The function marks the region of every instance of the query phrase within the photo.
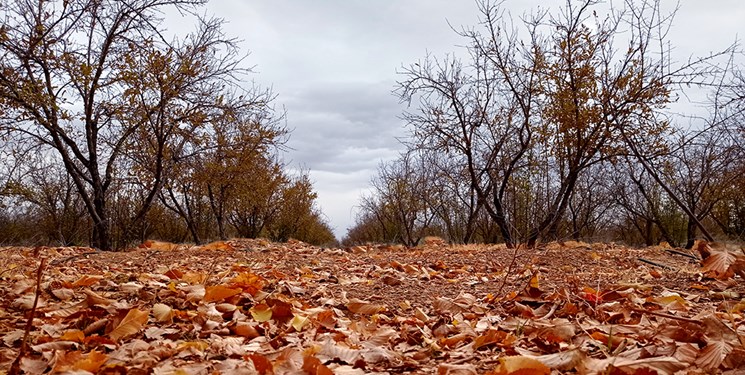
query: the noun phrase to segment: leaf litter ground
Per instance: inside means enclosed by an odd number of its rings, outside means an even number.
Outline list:
[[[397,246],[360,246],[344,249],[319,248],[295,241],[280,244],[259,240],[235,240],[198,247],[149,242],[128,252],[104,253],[85,248],[0,248],[0,336],[0,373],[8,372],[25,340],[27,346],[18,366],[24,373],[175,374],[345,374],[386,373],[489,374],[606,373],[618,374],[745,373],[745,334],[742,271],[743,256],[741,249],[715,249],[707,264],[697,260],[699,254],[659,246],[639,249],[610,244],[551,243],[535,251],[483,245],[450,246],[434,239],[414,249]],[[47,263],[42,270],[39,297],[27,338],[24,329],[34,305],[40,260]],[[707,243],[699,248],[712,253]]]

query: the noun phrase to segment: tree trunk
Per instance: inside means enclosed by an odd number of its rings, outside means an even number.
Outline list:
[[[687,241],[685,247],[687,249],[691,249],[693,246],[695,241],[697,226],[696,222],[691,218],[689,217],[687,224]]]
[[[93,236],[91,246],[94,248],[104,251],[112,251],[111,233],[109,225],[109,217],[103,197],[101,197],[102,193],[98,193],[94,199],[95,211],[95,215],[91,215],[93,222]]]

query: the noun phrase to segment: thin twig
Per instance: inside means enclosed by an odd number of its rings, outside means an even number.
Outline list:
[[[665,251],[670,253],[682,256],[689,258],[693,260],[699,261],[702,260],[693,255],[683,252],[672,249],[665,249]]]
[[[670,266],[652,261],[644,258],[638,257],[637,260],[651,265],[665,269],[671,270],[675,270],[675,268]]]
[[[515,265],[519,250],[520,250],[520,246],[518,245],[519,246],[515,246],[513,255],[512,256],[511,262],[508,267],[497,292],[495,295],[500,297],[506,284],[508,278],[512,272],[512,267]]]
[[[99,252],[95,251],[90,251],[92,252],[87,252],[75,255],[60,259],[56,259],[49,263],[53,266],[61,264],[72,260],[81,257],[88,255],[96,254]]]
[[[35,298],[26,323],[24,335],[22,339],[18,355],[11,366],[8,372],[8,375],[13,375],[20,374],[20,363],[26,352],[28,337],[33,326],[33,322],[41,291],[41,280],[46,261],[46,258],[41,258],[41,261],[37,271],[36,284]]]

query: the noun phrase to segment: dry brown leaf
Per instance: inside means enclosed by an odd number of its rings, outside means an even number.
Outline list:
[[[149,311],[142,311],[136,308],[132,308],[117,326],[109,333],[109,337],[114,341],[118,341],[123,338],[137,333],[142,329],[143,325],[147,323],[148,319]]]
[[[89,289],[86,289],[83,291],[86,295],[86,302],[88,306],[101,306],[103,307],[111,305],[114,301],[103,297],[94,292]]]
[[[438,366],[437,373],[439,375],[474,375],[478,374],[474,365],[470,364],[451,364],[443,363]]]
[[[260,336],[260,334],[254,326],[249,323],[245,322],[237,322],[233,328],[234,333],[240,336],[245,337],[249,340]]]
[[[701,351],[695,362],[697,366],[707,370],[713,370],[718,369],[727,356],[733,349],[732,345],[722,340],[708,341],[706,346]]]
[[[732,277],[734,273],[730,266],[736,261],[735,255],[725,250],[712,250],[711,255],[704,260],[704,266],[703,268],[704,272],[712,272],[716,278],[725,279]]]
[[[694,345],[690,343],[676,343],[676,347],[675,352],[673,356],[680,361],[690,364],[694,363],[700,351],[697,345]]]
[[[348,310],[354,313],[358,314],[367,315],[371,315],[376,314],[385,310],[385,306],[376,304],[366,301],[358,299],[350,299],[346,306]]]
[[[442,297],[438,297],[433,303],[433,307],[435,311],[442,313],[449,313],[454,314],[461,313],[467,311],[468,306],[464,306],[456,303],[452,300],[448,298]]]
[[[360,350],[352,349],[339,345],[335,343],[331,340],[327,340],[322,347],[318,354],[327,357],[332,360],[337,359],[347,364],[355,364],[361,357]]]
[[[25,372],[23,373],[30,374],[42,374],[46,372],[49,366],[48,361],[41,359],[34,359],[29,357],[25,357],[21,359],[20,365],[20,369]]]
[[[561,370],[565,371],[574,369],[586,358],[585,353],[578,349],[574,349],[572,350],[539,356],[534,358],[545,365],[552,369]]]
[[[581,363],[582,370],[589,373],[604,373],[610,369],[613,368],[629,373],[634,373],[638,370],[653,370],[661,374],[671,374],[689,367],[689,365],[680,361],[673,357],[655,357],[640,359],[633,359],[621,357],[610,357],[605,359],[599,359],[589,358]]]

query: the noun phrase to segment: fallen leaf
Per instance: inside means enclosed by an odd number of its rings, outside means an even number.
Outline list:
[[[356,299],[351,299],[346,305],[349,310],[354,313],[365,315],[373,315],[385,310],[385,306],[381,305],[374,304],[367,301]]]
[[[132,308],[117,326],[109,333],[109,337],[114,341],[118,341],[123,338],[134,334],[140,331],[144,324],[146,324],[148,320],[149,311],[142,311],[136,308]]]
[[[253,306],[249,311],[254,320],[258,322],[264,322],[269,321],[272,317],[272,309],[264,303]]]
[[[312,375],[334,375],[334,373],[317,358],[311,355],[305,355],[303,359],[303,363],[302,368],[307,374]]]
[[[207,286],[205,289],[204,302],[210,302],[221,301],[239,294],[243,291],[240,289],[230,288],[224,285],[216,285],[214,286]]]
[[[485,374],[492,375],[547,375],[551,373],[551,370],[544,364],[536,359],[523,356],[510,356],[506,357],[499,358],[499,365],[494,369]]]
[[[443,363],[438,366],[437,373],[439,375],[474,375],[478,374],[474,365],[470,364],[451,364]]]
[[[171,323],[174,315],[173,310],[170,306],[161,303],[157,303],[153,305],[153,314],[157,322],[166,322]]]

